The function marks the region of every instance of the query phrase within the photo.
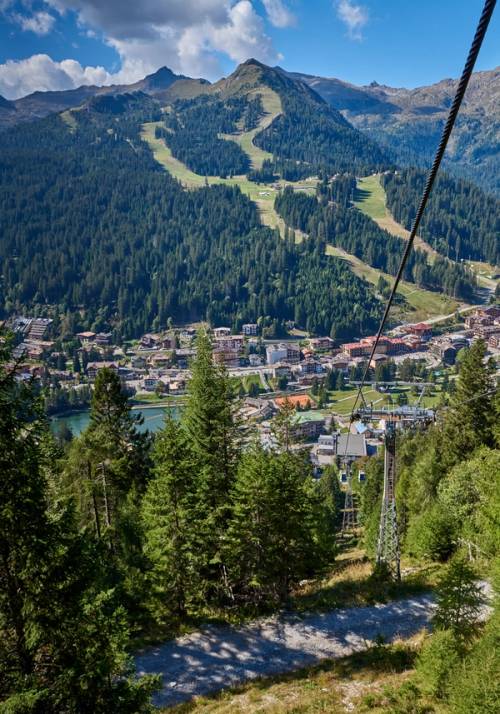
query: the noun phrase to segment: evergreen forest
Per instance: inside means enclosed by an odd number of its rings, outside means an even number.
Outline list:
[[[399,267],[405,246],[404,240],[393,235],[382,229],[370,218],[352,206],[351,201],[355,194],[355,179],[351,176],[340,176],[329,182],[325,178],[319,185],[316,197],[295,191],[288,185],[277,198],[275,208],[288,225],[307,233],[314,239],[323,244],[330,243],[356,256],[373,267],[395,276]],[[404,279],[431,290],[439,290],[446,294],[466,300],[474,299],[475,278],[466,268],[446,258],[437,258],[431,265],[424,251],[416,249],[410,253],[405,269]]]
[[[500,200],[485,193],[468,181],[442,174],[438,177],[421,222],[420,233],[438,252],[456,261],[461,259],[485,261],[495,265],[500,264]],[[388,207],[396,219],[407,228],[411,228],[425,183],[426,175],[424,171],[416,169],[405,169],[394,173],[387,173],[382,176],[382,183],[386,192]]]
[[[155,105],[149,99],[143,111],[108,114],[103,112],[74,113],[76,125],[69,128],[58,115],[29,126],[22,126],[0,135],[0,259],[4,268],[0,310],[3,316],[35,307],[76,315],[75,328],[113,329],[116,338],[129,338],[165,324],[170,316],[175,322],[207,320],[214,325],[224,324],[237,325],[264,316],[281,323],[295,319],[314,332],[346,336],[373,331],[381,309],[367,283],[353,275],[342,261],[326,257],[315,242],[298,245],[280,239],[277,232],[261,225],[255,205],[235,187],[214,186],[188,192],[157,164],[139,136],[140,122],[155,118]],[[358,318],[354,325],[350,318],[353,308]]]

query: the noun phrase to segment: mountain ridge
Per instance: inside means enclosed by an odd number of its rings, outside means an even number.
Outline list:
[[[15,100],[10,100],[0,97],[0,131],[7,129],[19,123],[34,121],[45,117],[51,114],[75,108],[93,97],[104,95],[115,95],[139,91],[164,99],[168,93],[175,96],[175,85],[179,85],[180,95],[186,94],[186,86],[192,85],[201,87],[210,86],[209,81],[201,78],[190,78],[183,75],[177,75],[165,66],[134,83],[98,86],[94,85],[82,85],[76,89],[61,90],[37,91]]]
[[[227,97],[254,88],[261,82],[288,91],[283,83],[294,81],[294,91],[300,91],[304,100],[319,107],[325,103],[336,112],[337,121],[345,126],[352,126],[391,152],[395,161],[403,166],[427,166],[437,145],[458,80],[448,77],[434,84],[410,89],[373,82],[369,85],[359,86],[334,77],[325,77],[297,72],[288,72],[280,67],[269,67],[253,58],[239,64],[232,74],[213,83],[201,78],[191,78],[174,72],[165,66],[130,85],[90,86],[84,85],[75,89],[32,93],[15,101],[0,97],[0,132],[18,123],[33,121],[51,114],[80,106],[95,96],[142,92],[165,104],[180,99],[190,99],[205,94]],[[473,73],[445,158],[445,168],[456,176],[467,178],[491,193],[500,195],[500,180],[498,173],[500,134],[500,67]]]
[[[364,86],[359,86],[337,79],[299,73],[287,73],[280,68],[286,74],[307,84],[343,115],[354,126],[375,140],[389,147],[394,153],[397,160],[404,165],[428,165],[439,140],[459,79],[447,78],[433,84],[412,89],[396,88],[376,83]],[[493,69],[473,73],[450,141],[445,161],[446,168],[456,175],[468,178],[492,193],[500,193],[500,180],[498,174],[500,135],[500,66]]]

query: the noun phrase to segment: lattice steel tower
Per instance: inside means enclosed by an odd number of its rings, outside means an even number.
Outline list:
[[[350,466],[346,464],[347,480],[347,488],[346,488],[344,505],[342,527],[342,534],[351,531],[353,531],[357,524],[357,511],[354,506],[352,487],[352,478]]]
[[[396,435],[394,422],[388,422],[386,427],[385,444],[384,483],[377,552],[377,564],[384,563],[396,580],[400,580],[400,549],[395,494],[395,484],[396,470],[395,453]]]

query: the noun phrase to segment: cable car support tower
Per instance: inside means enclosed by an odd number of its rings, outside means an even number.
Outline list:
[[[371,406],[365,405],[359,409],[357,416],[364,422],[369,422],[375,419],[385,419],[386,423],[384,443],[385,449],[383,490],[376,557],[377,565],[384,565],[395,580],[401,580],[399,533],[395,493],[397,476],[396,469],[396,429],[428,424],[434,421],[434,411],[419,406],[423,391],[416,406],[406,406],[389,409],[375,409]]]

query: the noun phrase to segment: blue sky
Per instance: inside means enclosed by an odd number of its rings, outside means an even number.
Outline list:
[[[252,56],[270,64],[279,64],[289,70],[336,77],[358,84],[366,84],[374,80],[390,85],[412,87],[435,82],[446,77],[455,77],[460,73],[484,0],[267,0],[0,0],[0,94],[9,98],[21,96],[37,89],[64,89],[91,83],[132,82],[163,65],[192,76],[203,76],[212,80],[231,72],[240,61]],[[500,13],[497,9],[475,69],[490,69],[500,64]]]

